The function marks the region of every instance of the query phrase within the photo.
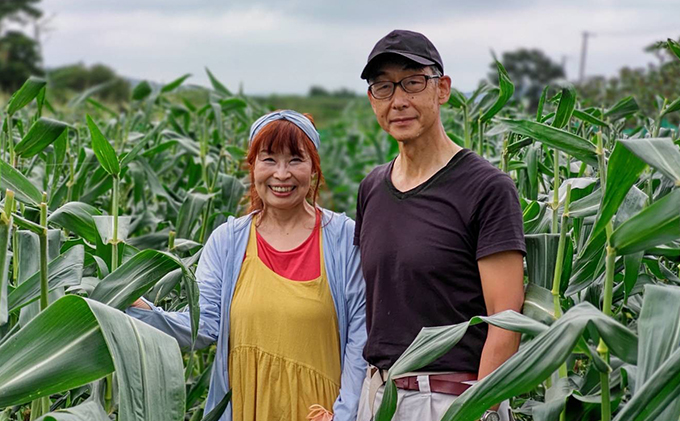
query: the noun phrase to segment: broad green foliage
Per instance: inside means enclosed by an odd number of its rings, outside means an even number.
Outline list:
[[[198,280],[193,275],[203,245],[213,231],[230,216],[245,213],[248,178],[245,163],[249,125],[267,110],[231,90],[206,68],[212,89],[182,88],[188,73],[159,88],[143,81],[134,90],[131,101],[122,112],[89,97],[102,87],[91,88],[58,109],[45,105],[45,81],[30,78],[4,107],[0,175],[3,203],[0,218],[0,420],[20,421],[32,407],[31,420],[218,420],[230,401],[229,393],[211,413],[203,413],[215,349],[181,352],[174,340],[127,316],[123,310],[142,296],[166,310],[189,312],[195,342],[199,324]],[[667,127],[665,116],[678,110],[678,99],[667,98],[654,115],[644,115],[633,97],[595,108],[583,106],[571,84],[556,86],[558,94],[551,98],[545,88],[535,115],[527,115],[510,101],[516,88],[504,68],[497,63],[498,86],[483,84],[468,97],[455,89],[441,112],[445,130],[454,141],[479,153],[514,179],[520,196],[528,248],[525,304],[522,314],[509,311],[490,316],[481,315],[458,325],[424,329],[390,371],[390,378],[422,367],[456,345],[469,326],[484,323],[525,334],[520,352],[456,400],[444,420],[475,420],[491,405],[509,398],[519,420],[677,420],[680,416],[680,344],[677,340],[680,243],[680,150],[677,127]],[[319,196],[320,205],[353,215],[359,182],[374,166],[388,161],[398,154],[398,143],[383,132],[364,103],[346,109],[343,118],[323,129],[320,153],[325,182]],[[390,379],[377,420],[389,420],[398,403],[396,389]],[[669,49],[680,56],[678,43],[669,42]]]

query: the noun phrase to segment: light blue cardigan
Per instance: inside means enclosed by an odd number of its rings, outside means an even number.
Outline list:
[[[365,285],[360,266],[359,250],[353,243],[355,222],[345,215],[323,210],[322,216],[324,261],[338,320],[342,362],[341,386],[339,396],[333,406],[334,421],[355,421],[363,380],[366,374],[366,365],[362,353],[366,338],[365,315]],[[249,236],[249,230],[253,214],[238,218],[231,217],[211,234],[202,252],[196,273],[200,291],[200,325],[196,348],[205,348],[217,340],[217,347],[205,409],[206,414],[222,399],[229,389],[228,373],[229,325],[230,307],[243,260]],[[153,326],[177,339],[180,346],[185,349],[189,348],[191,339],[189,312],[167,312],[149,303],[153,311],[131,308],[127,309],[128,314]],[[231,421],[231,404],[219,421]]]

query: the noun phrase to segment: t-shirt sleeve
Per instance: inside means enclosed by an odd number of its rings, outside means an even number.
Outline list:
[[[358,247],[360,244],[360,235],[362,222],[363,210],[363,185],[365,184],[361,183],[358,190],[356,210],[355,226],[353,244]]]
[[[516,250],[526,255],[526,249],[523,230],[523,221],[521,208],[516,188],[511,178],[505,174],[500,174],[487,181],[487,188],[483,189],[476,207],[477,225],[479,229],[476,254],[477,260],[498,252]]]

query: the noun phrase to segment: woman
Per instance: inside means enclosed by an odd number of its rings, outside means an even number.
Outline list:
[[[237,421],[304,420],[311,408],[310,419],[330,419],[332,410],[335,421],[354,421],[366,366],[361,354],[366,337],[364,282],[360,270],[358,249],[353,245],[354,222],[343,214],[337,214],[315,206],[322,175],[318,156],[319,136],[311,119],[294,111],[284,110],[265,115],[251,126],[249,152],[251,213],[241,218],[231,218],[213,232],[204,247],[196,274],[200,289],[200,330],[196,345],[203,348],[216,340],[217,349],[205,411],[209,411],[232,389],[232,405],[220,419]],[[183,348],[190,347],[190,326],[188,313],[165,312],[144,300],[138,300],[128,313],[174,336]]]

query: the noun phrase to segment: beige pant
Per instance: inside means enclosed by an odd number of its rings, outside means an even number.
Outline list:
[[[429,392],[429,380],[427,375],[418,376],[420,391],[397,389],[398,393],[397,409],[392,421],[440,421],[457,396],[439,393]],[[369,401],[370,378],[365,378],[358,410],[357,421],[372,421],[382,401],[384,386],[378,388],[373,405]],[[509,421],[513,420],[510,413],[508,402],[504,400],[499,409],[502,421]]]

